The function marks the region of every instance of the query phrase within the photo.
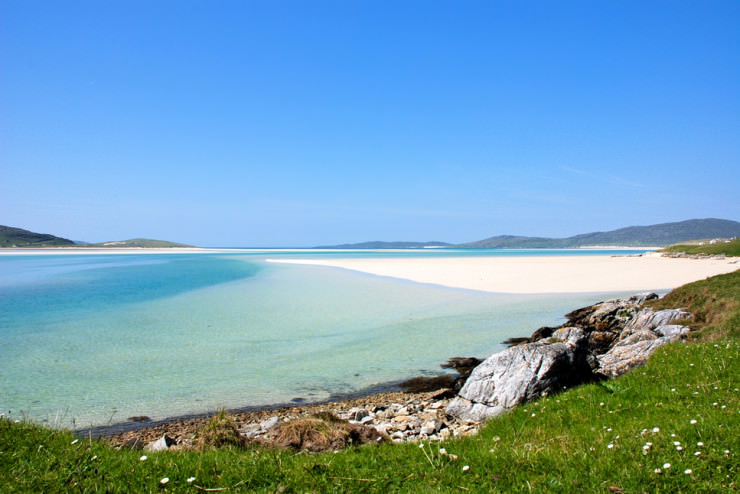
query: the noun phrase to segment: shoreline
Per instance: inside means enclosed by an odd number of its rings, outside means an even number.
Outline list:
[[[257,416],[301,409],[317,408],[329,405],[339,405],[359,400],[366,400],[376,397],[391,395],[406,395],[410,396],[423,393],[410,393],[402,390],[400,383],[406,380],[377,384],[377,385],[350,393],[332,394],[328,398],[316,401],[283,402],[263,405],[255,405],[225,409],[227,413],[240,416]],[[74,429],[73,433],[81,437],[103,438],[150,429],[165,427],[179,423],[194,422],[201,422],[218,413],[219,409],[209,410],[209,411],[168,416],[160,419],[152,420],[129,420],[102,425],[90,426]]]

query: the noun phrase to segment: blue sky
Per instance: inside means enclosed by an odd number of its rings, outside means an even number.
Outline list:
[[[0,223],[92,242],[146,236],[209,246],[304,246],[372,240],[415,240],[472,241],[498,234],[557,236],[703,217],[740,220],[740,1],[573,1],[153,1],[67,1],[1,0],[0,5]]]

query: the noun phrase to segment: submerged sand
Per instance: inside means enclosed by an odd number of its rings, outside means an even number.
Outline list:
[[[512,257],[454,257],[335,259],[273,259],[269,262],[312,265],[352,270],[370,274],[450,287],[500,293],[528,294],[543,293],[579,293],[660,290],[669,290],[685,284],[712,276],[732,272],[740,268],[737,258],[715,259],[708,258],[696,259],[663,257],[655,253],[639,256],[596,256],[592,255]]]

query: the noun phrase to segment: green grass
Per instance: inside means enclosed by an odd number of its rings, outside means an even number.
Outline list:
[[[684,285],[674,290],[661,299],[647,303],[655,309],[686,307],[694,316],[692,320],[685,322],[698,332],[693,336],[708,341],[731,336],[740,339],[740,270],[730,273],[716,276],[700,281]]]
[[[616,492],[725,492],[740,489],[740,381],[740,319],[737,306],[740,275],[734,273],[687,285],[667,296],[693,310],[704,310],[696,323],[708,341],[669,345],[658,350],[646,366],[615,380],[583,386],[520,407],[488,423],[477,436],[444,442],[447,455],[441,454],[439,444],[377,445],[352,448],[336,454],[313,454],[248,447],[232,447],[201,452],[167,452],[147,454],[147,459],[140,462],[141,451],[115,451],[103,442],[77,439],[73,435],[30,424],[0,420],[0,492],[203,492],[200,488],[239,492]],[[165,486],[159,483],[165,476],[170,480]],[[735,306],[723,305],[734,299]],[[681,451],[673,443],[680,442]]]
[[[719,243],[711,245],[707,244],[703,245],[693,244],[678,244],[667,247],[661,250],[660,252],[672,253],[678,253],[682,252],[691,255],[695,254],[716,255],[724,254],[728,256],[740,256],[740,239],[735,239],[725,244],[723,240]]]

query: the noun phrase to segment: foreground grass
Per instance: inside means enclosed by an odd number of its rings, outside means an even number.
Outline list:
[[[707,341],[670,345],[659,350],[646,366],[616,380],[579,387],[520,407],[486,425],[477,436],[444,442],[445,455],[437,444],[384,445],[360,447],[333,454],[311,454],[238,447],[202,452],[168,452],[149,454],[143,461],[141,451],[115,451],[103,443],[28,424],[0,420],[0,492],[106,491],[111,492],[201,492],[207,488],[227,492],[590,492],[726,492],[740,489],[740,382],[740,310],[737,306],[740,272],[687,285],[669,295],[676,303],[702,313],[695,323]]]
[[[693,244],[678,244],[666,247],[659,252],[678,253],[682,252],[691,255],[696,254],[715,255],[724,254],[728,256],[740,256],[740,239],[736,239],[727,243],[721,242],[713,245],[707,244],[703,245]]]

